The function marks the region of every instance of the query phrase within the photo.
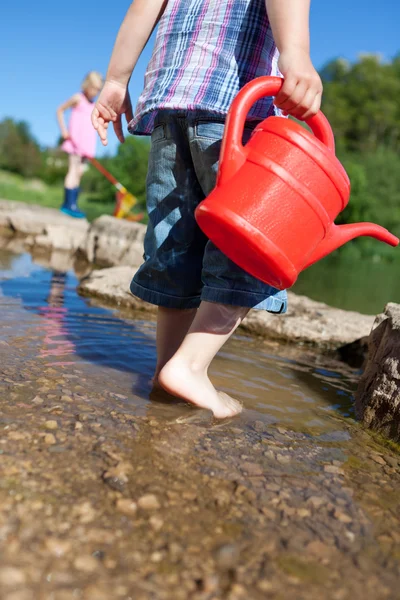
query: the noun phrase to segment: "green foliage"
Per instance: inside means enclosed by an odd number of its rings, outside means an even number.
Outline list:
[[[94,167],[89,162],[88,168],[82,179],[81,188],[91,196],[96,196],[98,202],[103,203],[114,201],[116,191],[114,186]],[[113,163],[113,157],[104,157],[100,160],[103,166],[112,173]]]
[[[351,151],[366,152],[373,152],[382,146],[396,151],[400,150],[400,106],[398,100],[400,96],[400,56],[391,62],[383,63],[378,55],[363,55],[357,63],[351,64],[341,58],[327,64],[321,73],[324,85],[323,109],[331,124],[338,142],[338,147]]]
[[[114,176],[133,194],[137,197],[140,203],[144,205],[145,201],[145,186],[148,163],[148,158],[150,149],[150,145],[147,139],[131,137],[126,140],[124,144],[119,146],[117,154],[114,160],[113,171]]]
[[[371,221],[382,224],[396,234],[400,235],[400,160],[398,155],[391,150],[381,147],[376,152],[349,154],[340,157],[350,177],[352,189],[349,203],[347,207],[336,222]]]
[[[119,146],[116,156],[112,157],[103,157],[101,160],[102,165],[131,193],[136,196],[139,202],[138,207],[143,209],[145,205],[145,185],[147,170],[150,145],[146,139],[142,139],[135,137],[126,138],[125,144]],[[110,202],[115,196],[115,189],[99,171],[92,166],[90,166],[83,179],[82,184],[83,189],[89,194],[95,194],[99,202]]]
[[[0,168],[29,177],[37,175],[41,171],[42,162],[41,149],[36,141],[30,131],[29,125],[25,121],[16,122],[9,118],[5,118],[0,124]]]

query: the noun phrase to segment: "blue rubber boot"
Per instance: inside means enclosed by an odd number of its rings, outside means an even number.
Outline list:
[[[64,202],[60,210],[65,214],[72,217],[77,218],[84,218],[87,216],[83,212],[78,209],[77,199],[79,194],[80,188],[75,188],[73,189],[65,188],[65,193]]]

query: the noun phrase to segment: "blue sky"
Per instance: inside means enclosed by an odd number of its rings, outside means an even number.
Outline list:
[[[29,122],[36,137],[44,145],[54,145],[58,136],[58,129],[55,117],[55,111],[58,105],[79,90],[80,82],[87,71],[95,69],[105,74],[116,33],[129,5],[129,1],[81,0],[70,0],[64,3],[47,0],[32,3],[27,0],[16,2],[6,0],[1,10],[0,33],[0,120],[6,116]],[[378,3],[359,0],[313,0],[311,15],[312,58],[317,69],[329,60],[339,56],[354,61],[360,52],[379,52],[386,58],[391,58],[400,51],[399,31],[400,15],[400,2],[396,0],[382,0]],[[137,101],[143,82],[144,72],[151,53],[151,40],[142,55],[132,78],[130,88],[133,101]],[[118,144],[112,133],[109,148],[113,152]]]

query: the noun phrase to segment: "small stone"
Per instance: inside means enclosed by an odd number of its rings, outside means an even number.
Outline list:
[[[300,508],[296,510],[296,514],[301,518],[306,518],[311,516],[311,511],[305,508]]]
[[[311,554],[318,557],[323,558],[329,558],[332,554],[332,550],[329,546],[318,540],[313,540],[306,546],[306,550]]]
[[[392,467],[396,469],[399,467],[399,461],[397,458],[390,456],[386,456],[385,459],[386,463],[388,464]]]
[[[281,485],[277,484],[272,482],[273,483],[268,483],[265,485],[265,489],[269,491],[275,492],[279,492],[281,489]]]
[[[119,491],[123,491],[127,482],[129,481],[129,476],[133,471],[133,467],[131,463],[122,461],[115,466],[109,469],[103,474],[103,480],[113,489]]]
[[[240,557],[239,549],[236,545],[232,544],[225,544],[216,550],[215,557],[217,563],[220,569],[229,570],[233,568],[238,564]]]
[[[246,461],[241,463],[241,469],[246,472],[249,476],[260,476],[264,474],[264,470],[259,464]]]
[[[83,424],[79,421],[78,420],[75,424],[75,430],[81,430],[83,428]]]
[[[266,507],[262,507],[261,511],[264,516],[268,519],[273,521],[274,520],[276,519],[276,513]]]
[[[14,567],[9,566],[5,566],[0,568],[0,588],[4,586],[4,588],[8,587],[12,587],[24,584],[26,580],[26,577],[23,571]]]
[[[267,592],[272,592],[276,589],[273,583],[265,579],[261,579],[263,580],[258,581],[257,586],[258,589],[262,592],[269,593]]]
[[[216,501],[217,506],[222,507],[228,506],[230,504],[231,500],[232,494],[226,490],[222,489],[217,492]]]
[[[338,509],[335,509],[334,513],[334,517],[338,520],[343,523],[351,523],[353,519],[348,515],[342,511]]]
[[[287,505],[288,504],[282,503],[280,507],[282,512],[284,516],[288,516],[291,517],[295,515],[296,513],[296,509]]]
[[[268,427],[267,424],[259,420],[255,421],[253,426],[255,431],[259,433],[262,433],[268,431]]]
[[[29,436],[28,435],[21,432],[15,431],[10,431],[7,436],[8,438],[9,439],[15,441],[20,441],[25,439]]]
[[[179,497],[179,493],[173,490],[167,490],[167,495],[168,499],[173,501],[178,499]]]
[[[107,558],[106,558],[104,562],[104,566],[108,569],[115,569],[118,563],[117,562],[115,559]]]
[[[343,475],[344,473],[343,469],[339,468],[338,466],[332,465],[326,465],[324,466],[324,470],[326,473],[333,474],[338,474]]]
[[[155,552],[153,552],[150,557],[151,562],[158,563],[162,561],[163,556],[161,552],[157,551]]]
[[[141,509],[146,510],[156,510],[160,508],[161,506],[159,502],[157,497],[153,494],[146,494],[141,497],[138,501],[138,505]]]
[[[76,506],[73,511],[76,516],[79,517],[80,522],[84,524],[90,523],[96,518],[97,514],[90,502],[85,502]]]
[[[128,498],[119,498],[116,503],[116,507],[118,511],[128,516],[131,516],[137,513],[137,503],[132,500]]]
[[[184,491],[182,495],[182,498],[191,502],[192,502],[197,499],[197,493],[194,491]]]
[[[74,566],[77,570],[88,573],[94,572],[98,566],[98,562],[93,556],[87,555],[83,555],[76,558],[74,562]]]
[[[380,455],[376,454],[372,453],[374,454],[371,454],[371,459],[376,463],[380,465],[386,466],[387,463],[386,462]]]
[[[56,444],[56,439],[54,435],[54,434],[49,433],[44,436],[44,442],[48,445],[52,445]]]
[[[164,524],[164,521],[159,517],[155,515],[154,515],[150,517],[149,522],[154,531],[160,531],[162,528]]]
[[[240,584],[236,583],[232,584],[231,593],[235,599],[236,597],[240,598],[247,598],[248,600],[248,592],[246,588]]]
[[[288,455],[278,454],[277,453],[276,459],[279,463],[283,464],[287,464],[290,462],[290,458]]]
[[[43,404],[43,399],[41,397],[37,396],[35,396],[32,401],[33,404],[38,405]]]
[[[73,401],[73,400],[70,396],[66,395],[62,395],[61,397],[61,401],[63,402],[72,403]]]
[[[310,503],[314,508],[318,508],[325,504],[326,504],[327,500],[325,498],[317,496],[312,496],[308,499],[308,503]]]
[[[45,543],[46,549],[52,554],[57,557],[61,557],[71,549],[71,543],[66,540],[62,540],[55,538],[46,538]]]
[[[346,538],[352,543],[354,542],[356,537],[354,533],[350,531],[346,531],[345,534]]]
[[[183,549],[180,545],[175,542],[171,542],[169,545],[169,554],[172,560],[176,561],[180,559],[183,553]]]
[[[45,428],[49,430],[54,430],[58,428],[58,424],[56,420],[47,420],[45,423]]]

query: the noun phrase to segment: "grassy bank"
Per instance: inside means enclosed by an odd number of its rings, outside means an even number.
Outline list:
[[[0,198],[9,200],[20,201],[31,204],[38,204],[46,207],[59,208],[63,201],[63,191],[62,186],[51,186],[38,179],[27,179],[15,174],[0,170]],[[79,200],[80,207],[85,213],[90,221],[104,214],[112,215],[114,208],[114,203],[108,203],[98,202],[95,195],[82,193]]]

